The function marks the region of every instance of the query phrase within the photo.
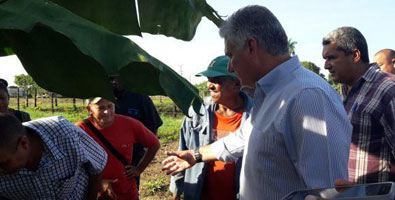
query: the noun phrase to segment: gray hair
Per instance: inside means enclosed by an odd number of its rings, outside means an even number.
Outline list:
[[[252,37],[257,40],[258,46],[273,56],[279,56],[289,54],[287,35],[277,18],[265,7],[256,5],[248,6],[240,9],[229,17],[222,25],[220,29],[220,36],[224,38],[228,42],[234,46],[237,50],[241,50],[244,46],[247,39]]]
[[[322,43],[323,45],[327,45],[331,43],[336,43],[337,46],[336,49],[345,53],[345,55],[349,55],[352,54],[353,50],[358,49],[361,53],[361,58],[362,62],[367,63],[369,63],[368,48],[367,43],[364,37],[360,31],[355,28],[351,27],[340,27],[330,32],[328,35],[323,38],[323,42]]]

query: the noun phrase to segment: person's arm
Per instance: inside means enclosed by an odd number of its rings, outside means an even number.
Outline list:
[[[146,94],[143,98],[143,117],[142,121],[145,126],[157,136],[158,130],[158,129],[163,123],[151,98],[147,95]]]
[[[89,176],[88,190],[88,194],[89,199],[95,197],[96,200],[99,189],[101,185],[101,176],[102,172],[106,165],[107,161],[107,155],[103,148],[90,137],[84,130],[79,127],[74,126],[74,130],[78,133],[77,134],[78,139],[74,138],[78,143],[77,148],[81,149],[83,159],[85,162],[83,166],[86,172]],[[81,126],[81,122],[77,124]]]
[[[136,166],[129,165],[125,167],[126,169],[126,171],[124,173],[124,175],[128,178],[132,178],[140,175],[146,168],[152,160],[156,154],[160,147],[160,143],[157,143],[157,145],[152,147],[147,148],[147,150],[138,165]]]
[[[212,161],[219,160],[227,162],[233,161],[242,156],[244,151],[245,138],[245,134],[250,134],[248,133],[252,127],[248,118],[243,127],[239,128],[236,132],[218,140],[212,144],[200,147],[199,152],[201,154],[202,162],[208,162]],[[166,175],[174,175],[183,171],[195,165],[196,161],[194,154],[195,152],[194,148],[189,150],[180,151],[172,152],[166,152],[168,156],[165,160],[162,161],[162,171],[166,171]]]
[[[99,189],[101,186],[102,174],[101,172],[99,173],[94,175],[90,175],[89,178],[88,184],[87,199],[90,200],[96,200],[98,195]]]
[[[134,128],[136,132],[135,137],[136,142],[141,144],[147,149],[143,157],[140,161],[137,166],[127,165],[124,174],[127,178],[130,178],[138,176],[142,173],[152,160],[156,154],[160,147],[160,143],[156,136],[147,128],[141,123],[137,121],[137,124],[133,124],[133,128]]]
[[[167,176],[168,175],[174,175],[183,171],[195,165],[196,163],[196,159],[194,155],[194,150],[184,150],[186,151],[166,152],[166,153],[169,157],[162,161],[162,171],[166,171]],[[211,145],[207,145],[207,146],[200,147],[199,152],[202,156],[202,161],[205,162],[213,161],[218,160],[214,154],[211,150]]]
[[[333,186],[335,179],[348,179],[348,160],[352,128],[340,99],[335,94],[317,89],[306,89],[298,93],[293,102],[290,102],[286,117],[287,120],[284,119],[284,142],[297,171],[308,188],[316,186],[321,187],[328,187]]]
[[[388,144],[393,157],[395,158],[395,97],[390,100],[390,101],[384,109],[384,113],[381,119],[380,120],[381,125],[384,127],[384,134],[385,140]],[[391,174],[395,174],[395,166],[394,164],[390,164],[390,172]]]

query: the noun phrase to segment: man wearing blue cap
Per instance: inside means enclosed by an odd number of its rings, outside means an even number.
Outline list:
[[[207,145],[221,138],[226,136],[231,132],[236,131],[249,115],[250,108],[252,107],[252,100],[240,90],[240,83],[235,74],[227,72],[227,66],[230,59],[226,56],[219,56],[212,61],[206,70],[195,76],[204,76],[208,78],[207,86],[210,92],[210,97],[205,99],[205,106],[201,107],[200,114],[195,113],[191,108],[189,114],[190,118],[186,117],[182,125],[179,142],[179,150],[197,149],[201,146]],[[239,178],[241,166],[241,157],[233,162],[214,161],[207,163],[199,163],[184,172],[172,177],[171,180],[170,189],[173,194],[174,199],[180,199],[181,194],[184,194],[184,199],[226,199],[231,200],[237,197],[239,185]]]

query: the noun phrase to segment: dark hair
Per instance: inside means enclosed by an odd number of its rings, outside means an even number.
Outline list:
[[[336,49],[345,53],[345,55],[349,55],[352,54],[353,50],[358,49],[361,53],[361,58],[362,62],[367,63],[369,63],[368,47],[365,39],[361,32],[355,28],[351,27],[341,27],[332,31],[326,36],[323,39],[322,45],[327,45],[332,43],[336,43]]]
[[[26,134],[26,130],[24,126],[22,124],[17,118],[10,114],[2,113],[0,113],[0,139],[1,137],[0,144],[0,148],[9,147],[10,144],[17,138],[21,136],[25,136]]]
[[[9,100],[9,98],[10,98],[7,87],[8,86],[4,85],[1,81],[0,84],[0,91],[3,90],[7,95]]]

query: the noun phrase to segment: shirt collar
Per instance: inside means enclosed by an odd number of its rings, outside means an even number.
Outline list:
[[[259,80],[256,85],[259,89],[263,90],[264,94],[269,92],[274,88],[280,85],[284,84],[284,80],[288,79],[292,75],[292,71],[293,71],[300,67],[300,63],[299,60],[297,56],[294,56],[277,66],[271,71]]]
[[[365,72],[361,78],[365,80],[367,82],[372,82],[374,81],[378,71],[380,71],[380,67],[375,63],[372,63],[366,72]]]

